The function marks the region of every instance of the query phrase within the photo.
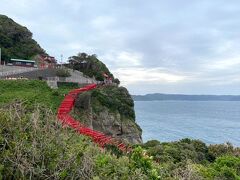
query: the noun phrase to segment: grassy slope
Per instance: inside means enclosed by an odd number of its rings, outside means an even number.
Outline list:
[[[1,105],[12,102],[15,100],[19,100],[26,101],[30,108],[34,103],[37,103],[48,107],[52,110],[55,111],[64,97],[64,94],[68,92],[71,88],[70,87],[66,88],[60,88],[57,90],[53,90],[49,88],[45,81],[31,80],[18,80],[8,81],[0,80],[0,105]]]

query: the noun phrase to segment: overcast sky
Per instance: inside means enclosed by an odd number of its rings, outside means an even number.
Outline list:
[[[0,0],[0,13],[8,16],[17,22],[27,27],[33,34],[34,39],[51,55],[59,59],[62,53],[65,59],[80,52],[84,52],[97,55],[121,81],[123,85],[127,87],[132,94],[142,94],[158,92],[163,93],[208,94],[240,94],[240,0],[234,0],[140,0],[20,0]]]

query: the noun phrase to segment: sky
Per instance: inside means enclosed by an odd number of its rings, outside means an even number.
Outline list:
[[[103,61],[120,81],[123,86],[127,87],[131,94],[163,93],[186,94],[226,94],[235,95],[240,94],[240,0],[148,0],[50,0],[0,0],[0,14],[6,15],[27,28],[33,33],[33,37],[47,53],[59,59],[63,53],[63,60],[67,61],[68,57],[75,55],[80,52],[85,52],[89,54],[97,54],[98,58]]]

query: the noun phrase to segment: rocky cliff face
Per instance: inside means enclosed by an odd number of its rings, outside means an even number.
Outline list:
[[[141,128],[137,125],[135,121],[134,104],[132,99],[127,90],[122,87],[109,86],[105,87],[102,87],[92,91],[93,92],[87,92],[80,94],[75,104],[74,113],[73,111],[74,116],[87,126],[99,131],[106,133],[104,134],[110,135],[118,139],[118,138],[128,143],[135,144],[142,143],[142,138],[141,136],[142,132]]]

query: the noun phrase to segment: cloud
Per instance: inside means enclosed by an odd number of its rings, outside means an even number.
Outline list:
[[[98,30],[105,30],[111,26],[115,23],[115,19],[113,17],[107,16],[99,16],[97,17],[90,22],[91,25]]]
[[[227,58],[223,60],[217,61],[214,62],[209,64],[208,66],[207,64],[207,68],[211,69],[216,71],[217,70],[235,69],[236,67],[240,68],[240,57],[235,57],[233,58],[227,59],[229,58]]]
[[[141,53],[134,52],[122,51],[118,52],[116,51],[112,51],[105,54],[100,57],[100,58],[105,60],[106,62],[110,64],[110,68],[117,69],[115,68],[127,67],[131,67],[140,66],[142,64],[143,56]]]
[[[153,84],[164,83],[162,84],[169,83],[176,83],[184,80],[186,77],[182,75],[175,73],[165,72],[167,71],[160,68],[120,68],[115,70],[114,71],[114,72],[120,79],[123,85],[136,84],[140,83],[143,85],[149,84]]]
[[[92,54],[97,54],[100,59],[107,65],[134,94],[138,93],[151,92],[196,93],[211,94],[217,93],[232,94],[240,91],[239,77],[240,71],[239,63],[240,51],[240,38],[239,34],[240,30],[240,1],[236,0],[226,2],[225,0],[204,0],[200,1],[194,0],[187,0],[183,1],[175,0],[166,1],[160,0],[145,1],[133,0],[129,1],[105,0],[103,4],[96,0],[59,0],[61,1],[54,0],[50,1],[46,0],[11,0],[2,0],[0,7],[0,12],[9,16],[21,24],[25,25],[33,32],[33,36],[48,53],[54,56],[59,57],[62,53],[66,58],[81,52],[86,52]],[[149,86],[142,86],[147,83]],[[219,88],[214,89],[214,85]]]

